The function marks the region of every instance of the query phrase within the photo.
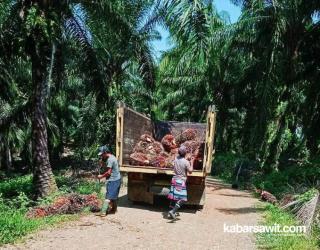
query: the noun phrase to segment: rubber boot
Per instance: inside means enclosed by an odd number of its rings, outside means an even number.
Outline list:
[[[117,205],[116,201],[111,201],[108,212],[108,214],[115,214],[117,210]]]
[[[168,214],[171,219],[176,219],[178,208],[179,210],[180,206],[179,202],[177,202],[172,210],[170,210]]]
[[[117,212],[117,201],[114,201],[113,204],[112,212],[115,213]]]
[[[101,211],[99,215],[99,216],[104,217],[108,214],[109,205],[110,201],[109,200],[105,200],[105,203],[104,201],[103,205],[101,209]]]
[[[113,213],[112,210],[113,212],[114,205],[114,201],[111,200],[109,206],[107,213],[109,214]]]
[[[168,217],[171,219],[175,220],[176,218],[176,214],[172,211],[174,210],[170,210],[168,213]]]

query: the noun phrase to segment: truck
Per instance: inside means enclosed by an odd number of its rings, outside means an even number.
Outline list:
[[[116,127],[116,156],[118,160],[121,172],[126,173],[128,178],[127,189],[128,200],[135,202],[141,202],[150,204],[154,204],[154,198],[158,195],[166,195],[169,190],[171,180],[174,173],[172,169],[149,166],[139,166],[130,164],[130,155],[135,145],[139,140],[141,135],[147,133],[152,134],[156,139],[160,140],[166,134],[170,133],[176,135],[189,128],[196,129],[199,133],[200,138],[204,144],[204,151],[201,170],[194,170],[192,174],[188,174],[187,186],[188,198],[187,204],[203,207],[205,203],[206,177],[211,173],[211,169],[214,152],[214,140],[216,120],[216,112],[214,106],[210,106],[207,112],[206,123],[185,122],[171,121],[155,121],[146,115],[138,112],[121,103],[117,106]]]

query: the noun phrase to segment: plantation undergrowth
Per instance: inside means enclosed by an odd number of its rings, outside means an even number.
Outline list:
[[[70,193],[87,194],[97,193],[99,197],[101,197],[100,190],[101,186],[100,184],[90,180],[75,179],[62,176],[56,176],[56,180],[59,187],[59,191],[43,200],[36,202],[32,200],[32,178],[30,174],[25,176],[17,177],[0,183],[0,245],[16,242],[18,240],[22,239],[27,235],[38,230],[48,227],[60,224],[60,223],[76,219],[80,216],[77,214],[67,214],[56,215],[40,218],[27,218],[26,214],[32,207],[51,204],[57,197]]]

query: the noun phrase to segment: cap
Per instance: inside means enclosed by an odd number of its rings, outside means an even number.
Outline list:
[[[183,157],[184,156],[185,156],[187,152],[187,148],[184,146],[180,146],[178,150],[179,155]]]
[[[101,156],[103,153],[110,152],[109,148],[105,145],[101,146],[100,146],[98,150],[99,152],[98,151],[98,156]]]

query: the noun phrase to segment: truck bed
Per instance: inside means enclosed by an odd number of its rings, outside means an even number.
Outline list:
[[[204,177],[211,172],[211,168],[212,158],[214,150],[213,147],[215,124],[215,112],[209,107],[206,123],[185,122],[169,121],[153,121],[147,116],[127,107],[124,105],[120,105],[117,110],[117,126],[116,153],[120,166],[120,171],[125,172],[145,173],[174,175],[172,169],[159,168],[152,166],[140,166],[132,163],[130,157],[134,147],[139,140],[142,134],[148,133],[152,135],[157,141],[161,141],[163,136],[170,133],[175,136],[185,130],[190,128],[198,130],[199,139],[205,143],[202,170],[195,170],[190,176],[195,176]]]
[[[117,127],[116,150],[116,155],[119,161],[120,171],[128,174],[128,199],[134,202],[143,202],[153,204],[155,195],[164,195],[168,192],[171,181],[171,176],[175,174],[172,169],[164,168],[159,168],[152,166],[139,166],[139,164],[135,164],[131,161],[130,156],[136,144],[140,139],[141,135],[147,133],[153,136],[157,141],[161,141],[163,136],[170,133],[175,136],[185,130],[191,128],[196,129],[199,134],[199,139],[204,142],[204,153],[201,170],[195,170],[189,175],[187,188],[188,196],[188,200],[187,204],[194,205],[203,206],[205,202],[205,178],[211,171],[212,157],[214,153],[213,145],[215,126],[215,112],[210,106],[208,111],[206,123],[181,122],[173,121],[153,121],[148,117],[134,110],[129,108],[124,105],[120,105],[117,110]]]

